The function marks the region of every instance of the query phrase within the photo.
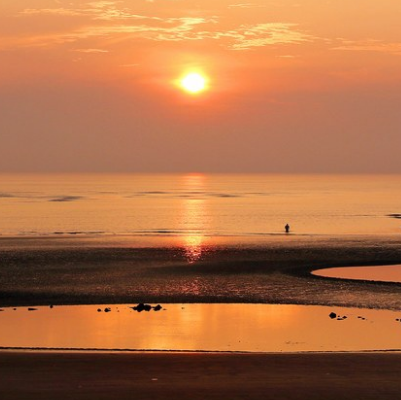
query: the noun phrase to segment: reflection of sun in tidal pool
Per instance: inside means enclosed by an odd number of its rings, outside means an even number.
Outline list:
[[[202,75],[198,73],[192,72],[194,73],[189,73],[184,76],[180,81],[180,86],[186,91],[190,93],[195,94],[199,93],[203,91],[207,88],[207,79]]]

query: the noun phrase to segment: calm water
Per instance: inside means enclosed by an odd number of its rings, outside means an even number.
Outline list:
[[[335,278],[359,280],[369,281],[384,282],[388,282],[401,283],[401,265],[393,265],[389,266],[360,267],[342,267],[322,269],[317,270],[312,273],[318,276]]]
[[[108,314],[103,311],[106,306],[85,306],[37,307],[35,311],[29,311],[25,308],[7,308],[0,312],[0,347],[92,349],[169,350],[238,351],[267,352],[332,351],[353,351],[401,349],[401,333],[400,312],[317,306],[246,304],[164,304],[164,310],[138,313],[125,304],[111,306]],[[328,314],[335,312],[339,317],[331,319]],[[96,311],[100,307],[102,312]]]
[[[292,235],[389,235],[401,233],[401,222],[397,217],[401,210],[401,176],[374,176],[368,175],[352,176],[226,175],[183,174],[176,175],[0,175],[0,233],[4,236],[78,235],[82,234],[105,235],[169,236],[180,236],[194,244],[209,236],[229,238],[239,236],[260,240],[283,234],[285,224],[290,223]]]

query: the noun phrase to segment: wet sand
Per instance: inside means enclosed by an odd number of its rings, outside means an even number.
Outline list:
[[[140,302],[181,303],[248,303],[305,304],[376,308],[401,309],[401,285],[389,283],[373,283],[327,279],[310,275],[311,270],[327,267],[401,264],[401,244],[397,237],[389,238],[362,237],[330,238],[303,238],[291,236],[256,245],[244,244],[206,245],[202,248],[196,261],[188,257],[188,249],[178,247],[134,246],[127,237],[125,243],[99,241],[88,242],[82,239],[24,238],[0,239],[0,306],[84,304],[111,304]]]
[[[310,400],[369,399],[392,400],[400,397],[401,383],[399,379],[399,371],[401,367],[401,353],[319,354],[256,354],[148,353],[120,354],[100,353],[2,352],[0,354],[0,396],[3,400],[48,399],[100,400],[105,399],[164,399],[221,399],[223,395],[228,399],[263,399]]]

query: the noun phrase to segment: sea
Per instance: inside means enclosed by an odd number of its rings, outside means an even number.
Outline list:
[[[0,175],[0,233],[3,237],[46,236],[75,236],[80,235],[150,237],[178,237],[195,242],[205,237],[221,238],[228,241],[269,241],[275,236],[285,236],[284,225],[290,224],[290,234],[298,236],[385,235],[401,235],[401,175],[302,175],[234,174],[230,175],[188,173],[175,175],[161,174],[49,174],[45,175],[23,174]]]

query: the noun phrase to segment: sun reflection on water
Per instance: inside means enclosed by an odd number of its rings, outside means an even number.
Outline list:
[[[207,207],[206,200],[200,197],[204,194],[206,176],[199,174],[189,174],[184,176],[183,177],[183,185],[186,192],[192,193],[194,197],[183,199],[182,216],[182,221],[184,233],[182,237],[182,244],[188,263],[194,263],[200,259],[205,249],[204,243],[205,237],[204,233],[208,227],[208,220],[206,216],[207,212]]]
[[[201,258],[203,249],[203,237],[200,235],[198,235],[189,234],[183,237],[184,243],[185,255],[187,259],[190,263],[193,263]]]

